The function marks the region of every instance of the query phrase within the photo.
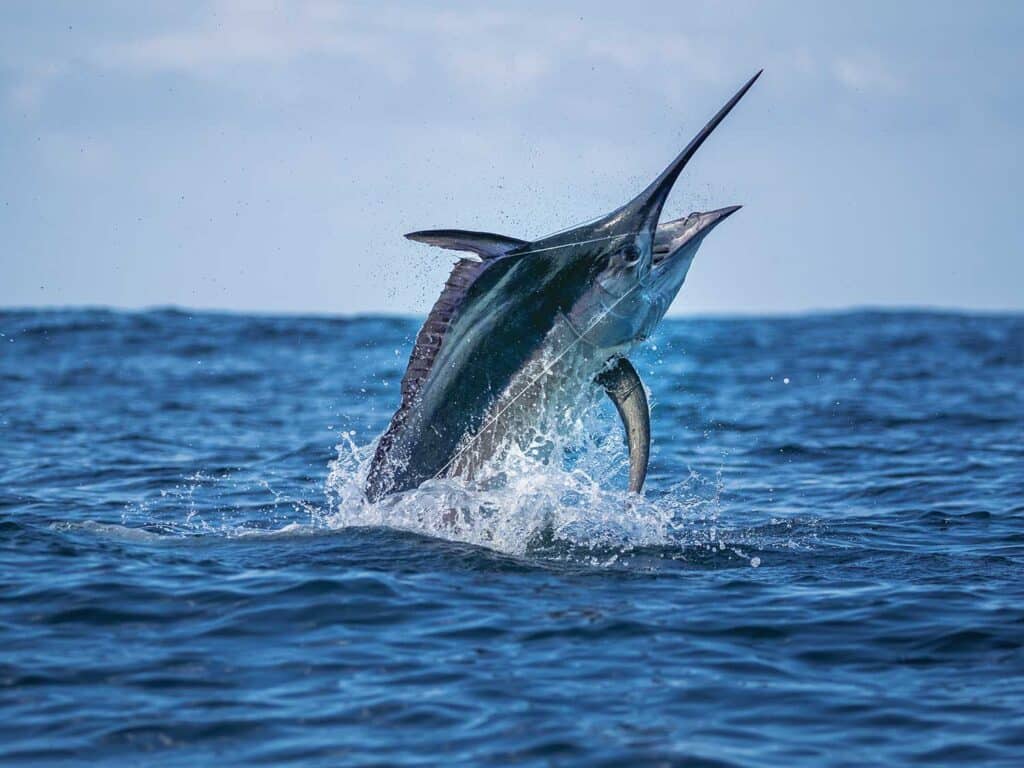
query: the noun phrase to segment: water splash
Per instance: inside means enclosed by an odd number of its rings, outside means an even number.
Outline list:
[[[501,457],[485,464],[471,482],[458,478],[439,478],[371,504],[364,498],[363,483],[376,445],[358,445],[352,433],[343,433],[326,485],[328,503],[322,524],[335,529],[380,526],[481,546],[511,555],[566,559],[596,564],[613,564],[635,554],[657,552],[660,557],[681,558],[692,550],[723,553],[724,557],[756,564],[740,547],[725,543],[719,522],[722,480],[719,472],[711,479],[693,472],[660,494],[644,496],[626,491],[628,461],[621,435],[621,427],[601,406],[585,408],[579,417],[537,437],[524,449],[513,444]]]

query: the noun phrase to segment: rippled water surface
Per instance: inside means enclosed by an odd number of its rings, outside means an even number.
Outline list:
[[[416,320],[275,318],[175,312],[0,311],[0,762],[5,764],[524,765],[1021,765],[1024,746],[1024,317],[863,312],[798,318],[668,320],[637,361],[654,400],[652,467],[644,500],[624,494],[626,467],[620,428],[607,404],[588,415],[558,468],[510,462],[505,484],[481,492],[442,484],[372,508],[357,497],[368,449],[392,413]]]

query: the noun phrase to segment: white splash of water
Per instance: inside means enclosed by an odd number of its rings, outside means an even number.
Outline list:
[[[566,429],[564,425],[534,441],[545,443],[544,458],[514,445],[499,458],[485,465],[470,482],[457,478],[433,479],[410,491],[392,495],[373,505],[365,500],[362,487],[375,445],[358,446],[350,434],[344,434],[326,484],[329,505],[323,523],[332,528],[381,526],[482,546],[517,556],[545,546],[621,552],[642,548],[679,546],[687,539],[686,528],[691,521],[717,519],[719,482],[710,489],[693,474],[664,494],[644,496],[625,491],[627,459],[619,424],[592,406]]]

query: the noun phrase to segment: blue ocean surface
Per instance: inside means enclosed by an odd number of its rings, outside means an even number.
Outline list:
[[[403,318],[270,317],[176,311],[0,311],[0,763],[7,765],[703,765],[707,766],[1024,765],[1024,316],[917,312],[859,312],[780,318],[704,318],[667,321],[635,360],[651,391],[654,453],[644,499],[625,493],[627,463],[621,430],[611,406],[598,400],[556,466],[510,464],[504,486],[478,490],[439,485],[372,507],[359,499],[360,472],[398,401],[398,386],[418,320]]]

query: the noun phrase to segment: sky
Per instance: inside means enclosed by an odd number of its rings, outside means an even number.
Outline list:
[[[417,314],[428,310],[454,261],[450,253],[403,240],[405,231],[439,227],[478,229],[532,239],[613,210],[643,189],[747,78],[763,66],[764,76],[692,160],[668,202],[666,217],[738,203],[745,207],[705,240],[672,313],[780,313],[879,305],[1024,310],[1024,87],[1024,3],[878,2],[423,3],[226,0],[162,3],[9,0],[0,8],[0,306],[100,305],[133,308],[168,305],[259,312]]]

